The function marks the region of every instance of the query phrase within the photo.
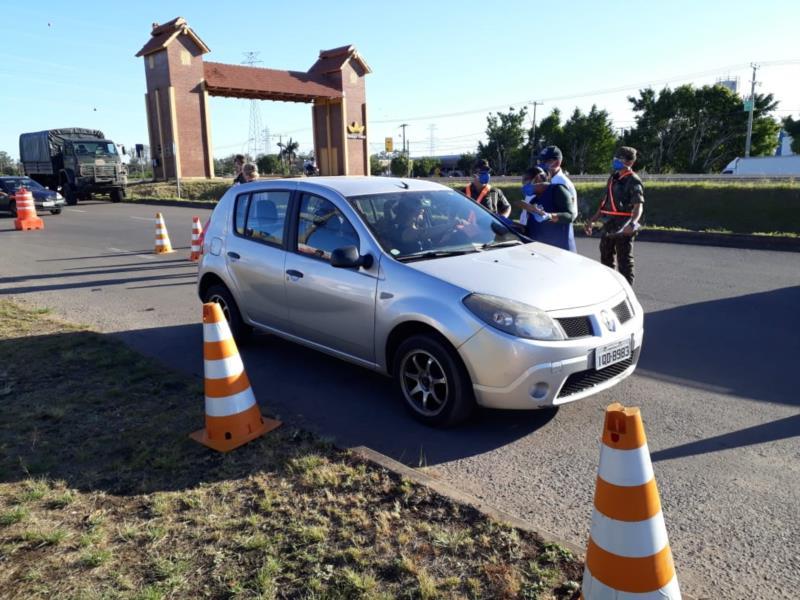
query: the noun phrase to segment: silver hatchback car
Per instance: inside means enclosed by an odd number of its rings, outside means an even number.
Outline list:
[[[574,401],[611,387],[634,372],[643,338],[643,310],[629,285],[618,273],[582,256],[528,240],[508,228],[502,221],[457,191],[426,181],[372,177],[320,177],[305,179],[259,181],[232,187],[217,204],[206,230],[198,283],[199,298],[220,303],[236,337],[241,339],[254,329],[274,334],[393,377],[405,405],[416,418],[431,425],[449,425],[465,419],[476,405],[504,409],[536,409]]]

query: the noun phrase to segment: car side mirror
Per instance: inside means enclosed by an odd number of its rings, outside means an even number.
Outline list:
[[[354,246],[345,246],[332,251],[330,261],[331,266],[338,268],[355,268],[362,267],[369,269],[373,263],[373,258],[371,254],[359,255],[358,249]]]

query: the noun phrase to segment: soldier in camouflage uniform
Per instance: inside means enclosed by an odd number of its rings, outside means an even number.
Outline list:
[[[596,212],[585,225],[585,233],[591,237],[594,222],[599,220],[603,222],[600,244],[601,263],[613,269],[617,267],[619,271],[632,286],[634,279],[634,268],[633,245],[643,212],[644,194],[642,181],[632,170],[638,153],[633,147],[621,147],[617,151],[612,162],[613,174],[609,177],[606,193]]]

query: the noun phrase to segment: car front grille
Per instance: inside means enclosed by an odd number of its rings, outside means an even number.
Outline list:
[[[589,317],[566,317],[557,319],[559,323],[562,327],[568,338],[578,338],[594,335]]]
[[[620,323],[623,324],[630,320],[632,316],[629,305],[627,300],[624,300],[612,309],[616,315]]]
[[[584,391],[607,381],[621,374],[633,364],[633,359],[629,358],[625,360],[607,367],[599,371],[595,369],[591,369],[574,373],[568,377],[558,394],[558,398],[564,398]]]
[[[116,173],[115,165],[81,165],[80,172],[82,176],[105,177],[114,177]]]

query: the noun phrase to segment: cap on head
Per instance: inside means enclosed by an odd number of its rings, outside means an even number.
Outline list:
[[[563,160],[563,155],[560,149],[556,146],[548,146],[542,150],[538,158],[543,161],[554,160]]]
[[[615,156],[622,159],[626,161],[635,161],[637,157],[637,151],[635,148],[627,146],[622,146],[615,151]]]

